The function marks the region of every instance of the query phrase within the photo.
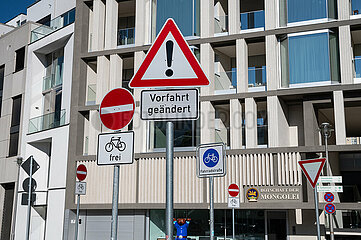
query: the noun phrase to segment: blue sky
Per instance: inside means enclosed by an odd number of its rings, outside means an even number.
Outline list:
[[[16,16],[20,13],[26,13],[26,8],[30,5],[36,1],[34,0],[0,0],[0,22],[3,23],[4,23]]]

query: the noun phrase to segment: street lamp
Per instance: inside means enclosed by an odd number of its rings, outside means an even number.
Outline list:
[[[19,155],[16,159],[16,162],[18,166],[17,180],[16,185],[16,193],[14,201],[14,205],[12,221],[11,238],[13,240],[15,239],[15,226],[16,222],[17,206],[18,196],[19,182],[19,178],[20,168],[23,162],[23,158],[20,156]]]
[[[328,148],[328,138],[332,137],[331,136],[332,131],[334,131],[334,130],[330,124],[326,122],[327,123],[322,123],[319,128],[319,130],[324,138],[325,145],[326,161],[326,174],[329,176],[331,176],[331,171],[329,163]],[[334,240],[333,220],[331,217],[331,215],[330,213],[328,217],[330,228],[330,240]]]

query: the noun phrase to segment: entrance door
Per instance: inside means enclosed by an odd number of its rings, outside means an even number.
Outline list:
[[[266,231],[266,239],[269,240],[287,240],[287,216],[285,211],[267,211],[266,214],[267,218]]]

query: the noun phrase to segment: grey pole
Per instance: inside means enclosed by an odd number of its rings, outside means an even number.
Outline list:
[[[17,178],[16,189],[14,202],[14,206],[12,222],[11,239],[12,240],[16,239],[15,238],[15,228],[16,222],[17,208],[18,196],[19,182],[20,168],[23,161],[23,158],[19,156],[18,158],[17,156],[17,163],[18,167]]]
[[[235,240],[235,210],[236,209],[232,208],[232,240]]]
[[[213,193],[214,187],[213,188],[214,178],[212,177],[213,176],[209,177],[209,184],[210,202],[210,240],[214,240],[214,197]]]
[[[30,171],[28,193],[28,199],[27,216],[27,223],[26,228],[27,226],[26,233],[26,240],[29,240],[30,234],[30,229],[31,211],[31,204],[32,186],[32,181],[33,163],[33,156],[30,156]]]
[[[78,238],[78,233],[79,221],[79,217],[80,201],[80,194],[78,194],[77,197],[77,210],[76,219],[75,234],[75,240],[79,239]]]
[[[319,213],[318,195],[317,191],[317,188],[318,187],[314,188],[315,208],[316,219],[317,227],[317,239],[320,240],[321,240],[320,232],[320,228]]]
[[[166,240],[173,240],[173,164],[174,142],[174,126],[173,122],[167,122],[166,129],[166,184],[166,220],[165,218],[166,226]]]
[[[115,165],[114,167],[113,184],[113,189],[112,208],[112,212],[111,231],[111,240],[117,240],[117,236],[118,218],[118,206],[119,186],[119,171],[120,167],[119,165]]]

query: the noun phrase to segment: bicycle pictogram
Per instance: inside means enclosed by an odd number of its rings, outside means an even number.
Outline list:
[[[218,163],[220,159],[219,158],[219,154],[215,149],[211,148],[206,151],[205,152],[203,155],[203,161],[205,165],[209,168],[215,167]]]
[[[217,155],[216,157],[214,153],[210,154],[212,153],[207,153],[209,154],[205,157],[204,161],[205,163],[209,163],[211,161],[215,163],[219,162],[218,161],[218,159]]]
[[[107,152],[111,152],[114,148],[119,149],[117,150],[121,152],[124,151],[126,148],[126,143],[122,141],[121,142],[121,137],[111,137],[110,141],[105,145],[105,149]]]

